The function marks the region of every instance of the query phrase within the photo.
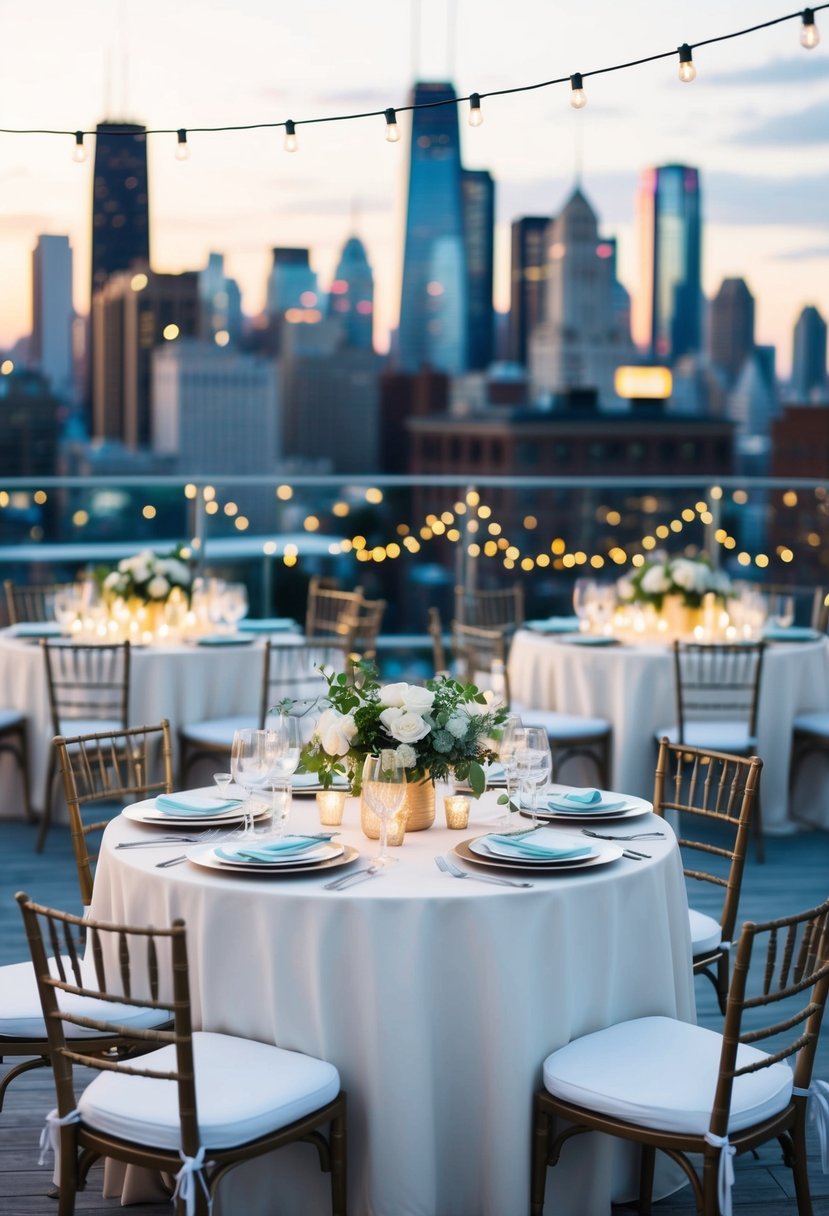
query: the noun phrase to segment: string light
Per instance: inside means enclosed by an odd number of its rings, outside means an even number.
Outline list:
[[[399,130],[396,119],[396,113],[394,108],[387,108],[385,111],[386,128],[385,137],[388,142],[393,143],[398,142],[400,137]]]
[[[696,77],[696,69],[693,61],[692,50],[688,43],[684,43],[678,48],[679,60],[679,77],[680,81],[688,83],[693,81]]]
[[[285,133],[284,140],[284,150],[289,153],[297,152],[298,147],[298,142],[295,130],[295,122],[289,119],[284,122]]]
[[[469,100],[469,106],[468,123],[470,127],[480,127],[483,122],[483,116],[481,108],[481,101],[480,94],[476,93],[471,93]]]
[[[76,163],[82,163],[86,161],[87,157],[87,153],[84,144],[84,132],[79,130],[75,132],[75,144],[73,150],[73,161]]]
[[[807,49],[812,49],[816,47],[820,40],[820,36],[818,28],[815,21],[813,8],[805,8],[802,14],[802,24],[800,34],[800,41],[802,46]]]
[[[187,130],[182,128],[177,130],[176,160],[183,161],[189,159],[189,147],[187,141]]]
[[[571,89],[570,104],[575,109],[581,109],[585,107],[587,103],[587,99],[583,87],[583,78],[581,73],[575,73],[570,77]]]

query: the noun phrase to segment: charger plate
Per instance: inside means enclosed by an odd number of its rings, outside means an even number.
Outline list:
[[[290,875],[312,875],[324,871],[349,865],[359,858],[359,850],[350,846],[343,846],[343,854],[317,863],[291,866],[280,866],[265,864],[244,863],[234,864],[217,858],[212,847],[207,848],[202,852],[191,853],[188,857],[189,862],[201,868],[225,874],[242,875],[258,878],[279,878]]]
[[[540,807],[535,814],[539,821],[576,824],[605,822],[640,817],[653,812],[653,803],[632,795],[618,795],[618,800],[624,805],[617,810],[609,811],[591,810],[589,803],[583,809],[557,810],[547,807]],[[532,819],[531,809],[519,808],[520,816]],[[603,797],[609,800],[615,796],[611,793],[603,790]]]
[[[242,803],[237,807],[213,815],[207,814],[181,814],[167,813],[156,808],[155,799],[151,798],[134,804],[123,809],[122,814],[125,818],[133,822],[154,826],[199,829],[203,827],[230,825],[243,822],[245,816]],[[254,822],[259,822],[270,817],[270,809],[264,806],[253,815]]]
[[[341,844],[320,840],[316,845],[308,847],[303,851],[298,851],[289,859],[277,853],[273,855],[273,859],[269,861],[232,856],[233,849],[243,854],[245,850],[245,840],[238,841],[213,847],[213,854],[219,862],[226,866],[241,866],[246,869],[255,868],[269,870],[286,868],[314,866],[342,855],[345,847]],[[250,846],[253,851],[264,846],[253,840]]]
[[[473,851],[472,845],[485,837],[475,837],[468,840],[458,842],[453,851],[460,858],[475,865],[507,869],[550,875],[581,871],[608,864],[622,857],[624,851],[616,845],[603,846],[595,855],[574,859],[570,862],[557,862],[544,865],[534,861],[527,863],[516,860],[508,860],[491,856],[487,857]]]

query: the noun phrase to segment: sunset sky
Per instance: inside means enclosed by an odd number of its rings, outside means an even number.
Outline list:
[[[0,0],[5,64],[0,79],[0,127],[91,130],[101,119],[130,119],[154,127],[215,126],[309,118],[405,104],[412,79],[452,78],[460,95],[527,84],[619,63],[740,29],[793,11],[780,0],[596,0],[583,6],[552,0],[421,0],[419,27],[408,0],[314,0],[290,5],[281,0],[145,0],[140,8],[123,0],[44,0],[26,5]],[[585,81],[589,105],[578,114],[569,107],[569,85],[483,101],[484,126],[470,130],[462,107],[463,158],[467,167],[491,169],[498,189],[498,308],[508,305],[508,233],[510,221],[521,214],[554,214],[566,199],[580,161],[584,188],[607,233],[620,238],[620,277],[632,293],[638,286],[633,202],[641,168],[681,161],[701,170],[705,224],[703,258],[705,290],[711,296],[724,276],[744,276],[757,300],[757,341],[777,344],[779,373],[790,368],[792,327],[803,304],[814,304],[829,317],[829,9],[816,15],[824,40],[813,52],[799,47],[800,19],[696,51],[697,81],[681,85],[675,58]],[[342,245],[354,227],[365,242],[376,278],[376,341],[383,349],[398,312],[408,124],[401,115],[402,142],[387,144],[382,118],[298,127],[299,153],[284,154],[281,131],[256,131],[190,135],[190,161],[176,161],[174,134],[150,137],[151,251],[155,270],[176,271],[202,267],[210,251],[223,252],[249,315],[261,310],[272,245],[307,245],[326,288]],[[75,251],[75,307],[87,312],[92,159],[75,165],[69,136],[0,134],[0,346],[7,346],[30,329],[30,255],[39,233],[66,233]]]

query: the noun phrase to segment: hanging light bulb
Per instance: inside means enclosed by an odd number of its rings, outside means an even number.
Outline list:
[[[679,60],[679,79],[683,82],[692,82],[696,77],[696,69],[693,62],[692,49],[686,42],[678,48]]]
[[[284,150],[291,153],[297,151],[298,147],[298,142],[295,130],[295,123],[291,120],[285,120]]]
[[[86,161],[87,157],[87,153],[84,144],[84,133],[81,131],[76,131],[74,136],[75,140],[75,144],[73,150],[73,160],[77,163],[82,163]]]
[[[189,159],[189,148],[187,140],[187,130],[182,128],[177,131],[176,159],[182,161]]]
[[[400,137],[399,130],[396,120],[396,113],[394,108],[387,108],[385,112],[386,130],[385,137],[388,142],[398,142]]]
[[[578,109],[584,108],[588,102],[583,87],[582,73],[574,73],[571,77],[571,92],[570,103],[573,108]]]
[[[805,8],[802,14],[802,25],[800,33],[800,41],[802,46],[807,49],[813,49],[819,44],[820,38],[820,34],[817,26],[815,22],[814,13],[811,8]]]
[[[468,122],[471,127],[480,127],[483,122],[483,116],[481,106],[481,99],[479,93],[472,93],[469,99],[470,107],[468,117]]]

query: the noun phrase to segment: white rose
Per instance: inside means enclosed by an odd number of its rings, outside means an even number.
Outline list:
[[[379,700],[382,705],[392,707],[403,707],[405,697],[409,689],[409,685],[404,682],[399,682],[383,686],[379,690]]]
[[[468,729],[470,720],[469,716],[459,714],[455,714],[446,721],[445,729],[457,739],[463,738]]]
[[[121,584],[121,576],[118,571],[112,571],[104,578],[104,587],[109,590],[111,590],[119,588]]]
[[[403,696],[403,708],[407,711],[421,715],[431,709],[434,699],[434,693],[421,686],[409,686]]]
[[[666,571],[662,566],[653,566],[646,571],[641,581],[641,589],[647,594],[662,594],[670,589],[671,584]]]
[[[412,768],[416,766],[417,756],[414,748],[407,744],[400,744],[396,750],[397,756],[404,768]]]
[[[379,716],[379,720],[387,730],[391,734],[391,728],[398,718],[404,715],[405,711],[401,708],[396,706],[390,706],[382,711]]]
[[[160,600],[166,598],[170,590],[170,584],[167,579],[159,575],[157,575],[149,581],[147,588],[147,592],[150,598]]]
[[[425,737],[431,731],[431,727],[418,714],[403,712],[389,725],[385,725],[389,733],[397,742],[412,744]]]
[[[356,723],[351,715],[342,715],[330,707],[323,712],[317,724],[316,733],[325,752],[332,756],[341,756],[346,755],[357,732]]]
[[[697,589],[697,576],[695,563],[682,559],[678,559],[672,563],[671,570],[671,575],[674,583],[686,591],[693,591]]]

